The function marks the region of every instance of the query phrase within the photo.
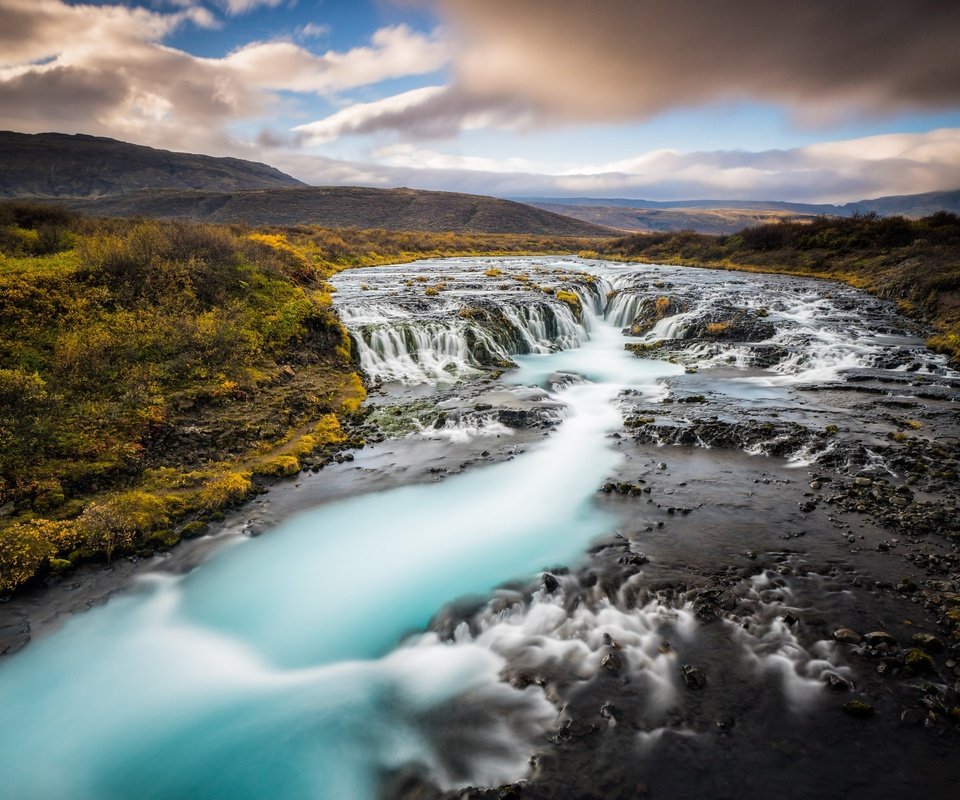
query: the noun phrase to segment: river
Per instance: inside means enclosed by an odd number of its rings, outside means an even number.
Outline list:
[[[637,796],[638,786],[659,796],[748,796],[776,789],[800,797],[825,781],[848,796],[899,796],[920,767],[942,777],[928,783],[929,795],[945,797],[960,768],[949,757],[950,717],[900,735],[900,712],[922,701],[920,678],[938,684],[949,707],[949,652],[938,650],[931,672],[877,684],[876,665],[891,653],[858,653],[832,636],[835,627],[888,628],[903,643],[915,629],[944,635],[896,583],[904,573],[917,585],[931,577],[875,548],[891,536],[866,506],[854,518],[833,511],[809,489],[829,472],[870,481],[883,499],[907,478],[889,450],[888,430],[909,410],[939,443],[956,443],[957,378],[887,305],[835,284],[667,267],[626,267],[578,259],[444,259],[340,274],[335,299],[372,386],[371,445],[351,464],[304,479],[263,536],[229,538],[186,575],[148,569],[126,591],[0,662],[0,765],[5,797],[27,800],[143,798],[358,798],[424,796],[526,780],[523,796]],[[950,488],[916,483],[909,500],[955,508]],[[863,721],[837,709],[852,697],[868,699],[891,719]],[[891,751],[918,767],[890,768]],[[869,776],[887,763],[885,782],[871,786]],[[373,470],[396,476],[388,486],[376,485]],[[799,772],[792,786],[782,780],[785,763]],[[862,731],[841,759],[835,746]],[[633,757],[627,770],[604,765]]]

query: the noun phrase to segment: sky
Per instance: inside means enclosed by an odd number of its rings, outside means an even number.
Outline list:
[[[747,199],[839,203],[867,198],[960,188],[960,8],[958,0],[360,0],[0,0],[0,128],[31,133],[50,131],[93,134],[166,149],[246,158],[271,164],[308,183],[456,190],[510,197],[609,197],[653,199]]]

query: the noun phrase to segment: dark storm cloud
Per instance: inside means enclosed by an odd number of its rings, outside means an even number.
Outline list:
[[[930,109],[960,106],[960,2],[949,0],[805,0],[794,2],[731,0],[710,3],[697,0],[497,0],[438,0],[438,6],[463,44],[455,61],[458,91],[470,97],[511,102],[523,97],[541,116],[591,120],[643,118],[672,108],[738,100],[754,100],[787,104],[812,121],[860,112],[881,114],[906,109]]]

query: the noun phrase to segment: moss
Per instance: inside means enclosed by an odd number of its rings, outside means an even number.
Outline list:
[[[875,709],[871,704],[861,700],[851,700],[842,706],[843,711],[849,715],[856,718],[868,718],[874,715]]]
[[[932,673],[936,671],[934,660],[930,655],[920,648],[910,648],[904,655],[904,665],[915,674]]]
[[[70,560],[59,558],[51,558],[49,561],[49,565],[52,573],[59,574],[72,570],[76,566]]]
[[[559,300],[576,309],[581,308],[581,301],[578,295],[571,291],[561,289],[561,290],[556,291],[555,296],[557,300]]]
[[[184,539],[196,538],[205,535],[209,530],[209,525],[205,522],[199,520],[195,520],[185,524],[180,531],[180,537]]]
[[[176,545],[180,541],[180,537],[173,529],[168,529],[151,532],[144,540],[144,552],[152,552],[156,550],[166,550]]]
[[[295,456],[291,455],[278,455],[255,464],[253,467],[253,473],[257,475],[280,477],[288,477],[297,474],[301,468],[299,459]]]

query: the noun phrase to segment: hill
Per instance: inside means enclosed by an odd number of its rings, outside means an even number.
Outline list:
[[[881,216],[902,216],[912,219],[918,219],[941,211],[960,212],[960,190],[908,195],[900,195],[854,201],[840,205],[777,201],[703,200],[654,201],[643,199],[611,198],[552,198],[540,197],[518,198],[518,201],[594,223],[624,230],[650,232],[692,230],[699,233],[729,234],[756,225],[779,221],[804,222],[819,216],[846,217],[875,213]]]
[[[384,189],[333,186],[293,188],[233,192],[203,191],[142,191],[127,195],[72,202],[71,206],[88,214],[109,217],[141,217],[259,225],[318,225],[330,227],[372,228],[432,232],[516,233],[558,236],[608,236],[614,233],[610,229],[516,202],[478,195],[407,189]]]
[[[960,190],[954,190],[911,195],[889,196],[847,204],[841,208],[851,214],[855,211],[862,213],[876,213],[882,216],[900,215],[915,219],[934,214],[941,210],[960,214]]]
[[[0,197],[53,199],[68,198],[93,198],[125,194],[146,189],[190,190],[195,189],[227,191],[305,186],[302,182],[267,165],[234,158],[221,158],[160,150],[101,137],[53,133],[35,134],[0,132]]]
[[[756,225],[782,221],[809,221],[817,217],[813,214],[804,214],[786,211],[740,209],[731,208],[711,209],[679,208],[636,208],[623,205],[611,206],[538,202],[532,205],[538,208],[585,221],[626,231],[654,232],[688,230],[709,234],[729,234]]]

